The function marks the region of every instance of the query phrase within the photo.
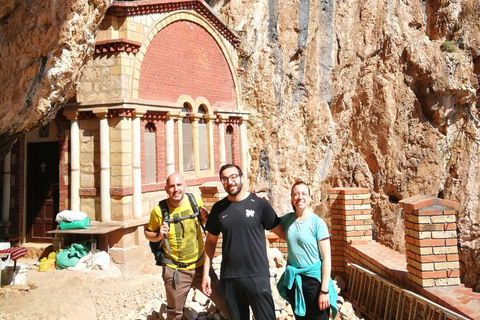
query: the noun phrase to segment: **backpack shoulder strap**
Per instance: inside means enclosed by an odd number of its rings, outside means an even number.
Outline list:
[[[191,193],[186,193],[194,213],[194,215],[199,216],[197,217],[204,232],[206,235],[206,231],[204,226],[202,222],[201,216],[200,214],[198,205],[195,199],[195,196]]]
[[[170,220],[171,222],[168,206],[165,199],[160,201],[159,202],[159,206],[161,210],[164,223],[165,221],[170,228]],[[171,255],[171,252],[167,236],[165,236],[164,241],[168,254]]]
[[[194,196],[192,193],[186,193],[187,196],[192,207],[194,215],[195,213],[199,213],[199,208]]]
[[[169,209],[165,199],[160,201],[159,202],[159,206],[161,210],[162,214],[163,221],[166,222],[170,227],[170,220],[171,222],[169,211]]]

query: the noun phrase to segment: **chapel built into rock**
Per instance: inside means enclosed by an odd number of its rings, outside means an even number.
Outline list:
[[[48,125],[38,130],[31,131],[17,141],[4,161],[3,208],[2,220],[9,221],[8,232],[24,245],[52,244],[55,237],[63,240],[55,242],[54,248],[74,239],[79,235],[56,235],[50,232],[56,228],[55,215],[64,210],[82,211],[102,227],[95,236],[101,249],[108,250],[113,261],[122,266],[124,272],[139,270],[151,261],[143,231],[153,207],[165,196],[164,188],[166,176],[174,172],[180,172],[185,176],[189,190],[200,195],[199,186],[218,182],[218,170],[223,163],[236,163],[247,173],[246,126],[248,112],[243,108],[240,84],[237,74],[238,64],[235,50],[240,38],[202,0],[178,1],[155,0],[151,1],[114,1],[99,27],[94,54],[85,66],[75,95]]]

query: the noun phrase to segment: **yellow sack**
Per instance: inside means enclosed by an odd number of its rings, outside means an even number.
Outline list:
[[[39,269],[40,272],[54,271],[56,268],[55,261],[56,263],[56,254],[55,252],[51,252],[48,256],[48,260],[47,258],[43,258],[40,260]]]

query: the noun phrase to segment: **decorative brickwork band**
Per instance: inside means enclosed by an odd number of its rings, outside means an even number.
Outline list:
[[[457,202],[437,198],[429,196],[416,196],[399,201],[404,213],[404,218],[408,279],[423,287],[460,285],[459,257],[458,253],[455,210],[458,206]]]

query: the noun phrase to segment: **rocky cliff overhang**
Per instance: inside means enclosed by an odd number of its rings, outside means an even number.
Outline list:
[[[0,8],[0,80],[2,87],[0,94],[0,159],[4,157],[18,137],[29,130],[43,126],[55,117],[57,112],[74,93],[84,64],[93,54],[98,26],[113,0],[67,0],[58,5],[55,1],[41,0],[35,1],[5,0]]]

